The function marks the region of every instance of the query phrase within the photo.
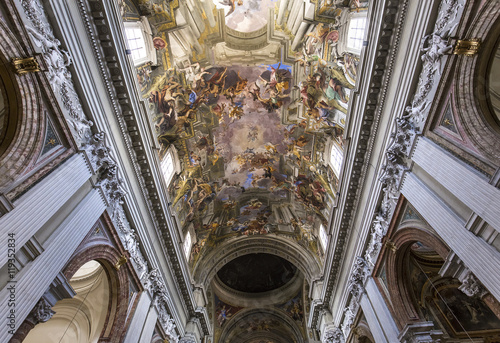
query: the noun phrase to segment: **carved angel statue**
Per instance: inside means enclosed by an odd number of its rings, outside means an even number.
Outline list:
[[[441,68],[441,56],[452,53],[453,47],[451,44],[448,44],[448,32],[444,32],[442,33],[434,33],[424,36],[422,40],[421,49],[424,53],[421,58],[424,63],[428,63],[428,67],[432,72],[437,71],[438,74],[440,74]]]

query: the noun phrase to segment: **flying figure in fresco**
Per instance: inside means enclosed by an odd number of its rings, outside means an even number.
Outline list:
[[[243,0],[222,0],[224,1],[220,1],[219,3],[225,6],[230,6],[230,11],[226,14],[226,18],[227,17],[232,14],[235,10],[235,3],[237,3],[239,7],[243,5]]]
[[[248,92],[253,95],[254,101],[259,101],[268,112],[271,112],[282,107],[284,100],[289,98],[287,96],[283,96],[274,90],[270,90],[269,95],[270,93],[270,98],[262,98],[260,92],[260,88],[255,85],[257,87]]]

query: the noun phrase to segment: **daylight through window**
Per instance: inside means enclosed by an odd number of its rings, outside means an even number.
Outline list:
[[[365,27],[366,27],[366,17],[360,17],[358,18],[353,18],[350,20],[347,46],[352,49],[357,51],[361,51],[363,40]]]

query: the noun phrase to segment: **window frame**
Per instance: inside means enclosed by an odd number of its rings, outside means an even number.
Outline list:
[[[330,149],[329,160],[329,164],[333,171],[336,176],[339,177],[341,171],[344,158],[344,152],[342,148],[337,142],[333,141],[332,141]],[[337,164],[339,165],[334,164],[334,158],[332,157],[337,157],[335,158],[336,162],[339,158],[341,162]],[[335,150],[339,154],[335,156],[331,153]]]
[[[173,153],[169,148],[166,153],[162,160],[160,162],[160,169],[167,187],[169,186],[176,172],[176,168],[175,159],[173,155]],[[168,161],[170,161],[170,165],[167,169],[167,165],[166,167]]]
[[[129,42],[130,40],[127,35],[127,31],[132,29],[139,30],[142,34],[142,41],[144,42],[145,56],[140,58],[135,58],[131,55],[132,60],[135,67],[150,62],[154,65],[157,65],[156,50],[153,44],[152,36],[152,32],[148,21],[146,17],[142,16],[140,21],[130,21],[124,22],[124,37],[127,45],[127,49],[132,50]]]
[[[183,247],[184,252],[186,260],[189,261],[191,247],[192,243],[192,239],[190,231],[188,230],[184,238]]]
[[[366,16],[364,15],[353,15],[350,19],[348,23],[347,35],[346,44],[345,46],[347,51],[353,53],[357,55],[360,55],[363,45],[365,34],[367,29],[367,25],[368,21]],[[352,24],[355,22],[360,22],[358,21],[363,21],[364,23],[364,27],[360,36],[359,37],[351,38],[352,32]],[[360,41],[360,45],[359,48],[356,46],[351,45],[351,40],[353,39],[357,41]],[[355,28],[356,32],[360,28]]]

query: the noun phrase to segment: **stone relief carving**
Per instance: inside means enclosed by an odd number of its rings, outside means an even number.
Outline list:
[[[352,298],[349,304],[345,309],[344,312],[344,316],[341,327],[342,327],[342,330],[344,337],[348,337],[355,319],[356,315],[357,312],[359,308],[359,304],[358,299]]]
[[[437,85],[436,79],[440,77],[443,66],[442,60],[444,56],[450,54],[453,48],[448,42],[449,37],[454,33],[459,21],[459,14],[464,5],[465,0],[443,0],[440,5],[438,17],[433,32],[422,39],[421,51],[423,52],[422,58],[423,66],[416,92],[410,106],[406,108],[408,121],[416,126],[424,123],[427,117],[430,104],[434,96],[435,89]],[[418,130],[422,128],[419,125]]]
[[[322,343],[345,343],[345,340],[344,335],[341,329],[337,327],[336,327],[326,331],[324,337],[322,341]]]
[[[470,270],[463,276],[459,279],[463,284],[457,288],[463,292],[463,293],[470,297],[478,296],[480,298],[485,295],[488,291],[484,288],[480,282]]]
[[[91,130],[93,123],[86,117],[74,87],[68,67],[71,63],[70,53],[60,48],[60,41],[55,38],[52,28],[40,0],[21,0],[21,4],[30,23],[27,27],[28,32],[33,42],[40,50],[48,68],[48,76],[54,92],[59,95],[62,103],[68,114],[67,120],[73,132],[74,137],[78,145],[86,154],[95,174],[97,174],[97,186],[101,187],[110,207],[110,213],[124,247],[129,251],[133,265],[141,281],[146,282],[145,288],[151,287],[150,282],[154,290],[155,304],[160,314],[160,321],[169,339],[174,342],[178,341],[174,321],[169,315],[167,302],[169,295],[164,282],[159,274],[153,274],[153,280],[150,279],[151,273],[148,274],[148,264],[141,251],[138,236],[128,221],[123,204],[123,199],[126,194],[122,179],[118,175],[118,166],[111,156],[111,149],[106,144],[104,131],[92,135]],[[42,302],[43,298],[35,308],[39,317],[50,315],[50,306],[48,308]]]
[[[196,338],[193,334],[188,333],[178,341],[180,342],[178,343],[196,343]]]
[[[369,274],[369,269],[367,261],[358,255],[354,264],[354,266],[350,276],[349,285],[350,291],[354,299],[358,299],[364,292],[364,283]]]
[[[55,38],[52,28],[49,23],[45,12],[42,5],[39,0],[21,0],[21,4],[27,17],[32,26],[27,25],[28,32],[34,43],[41,51],[43,57],[47,65],[49,79],[52,87],[55,93],[60,95],[62,103],[67,111],[67,120],[74,134],[76,142],[80,146],[84,144],[89,138],[91,131],[90,129],[93,124],[84,114],[80,101],[76,92],[69,72],[67,68],[71,64],[71,59],[68,52],[60,48],[60,41]]]
[[[44,297],[42,297],[35,306],[30,313],[27,318],[30,321],[35,325],[39,323],[43,323],[49,320],[56,312],[51,309],[51,305],[48,302]]]

